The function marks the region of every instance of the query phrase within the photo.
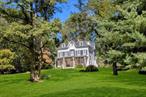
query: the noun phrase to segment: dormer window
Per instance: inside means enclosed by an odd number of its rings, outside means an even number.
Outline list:
[[[62,48],[65,48],[66,46],[66,44],[64,42],[62,45]]]
[[[72,40],[70,43],[70,46],[73,46],[74,44],[74,42]]]
[[[80,44],[80,46],[83,46],[83,41],[81,41]]]

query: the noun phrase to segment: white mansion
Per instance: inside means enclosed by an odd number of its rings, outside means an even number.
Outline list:
[[[89,65],[93,65],[97,67],[98,66],[96,62],[95,44],[93,42],[85,41],[80,41],[74,42],[76,41],[72,41],[68,42],[68,44],[62,43],[58,49],[57,54],[56,63],[56,67],[65,68],[73,68],[77,66],[75,65],[84,65],[82,66],[87,67]]]

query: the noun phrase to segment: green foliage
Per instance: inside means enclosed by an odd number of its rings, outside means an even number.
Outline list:
[[[10,51],[9,49],[2,49],[4,50],[0,50],[0,73],[10,72],[10,70],[14,70],[15,68],[13,64],[12,66],[12,63],[15,57],[15,53]]]
[[[130,65],[135,65],[136,61],[135,57],[127,55],[124,59],[123,62],[124,62],[126,66],[127,64],[129,68],[133,67]]]
[[[2,0],[1,0],[1,4],[0,2],[1,8],[0,6],[1,11],[0,12],[4,14],[5,14],[5,15],[8,20],[13,19],[15,21],[20,20],[24,20],[26,24],[27,23],[31,22],[31,15],[29,15],[33,12],[35,12],[37,16],[38,17],[43,18],[45,20],[50,20],[53,15],[56,11],[56,10],[61,11],[61,9],[60,9],[55,5],[58,3],[64,3],[68,0],[44,0],[46,1],[38,0],[7,0],[6,2]],[[6,7],[7,5],[8,7],[8,8]],[[39,12],[39,16],[38,14]],[[36,7],[33,7],[34,6]]]
[[[1,49],[6,47],[4,44],[6,41],[10,44],[14,44],[11,46],[7,46],[10,48],[14,51],[15,51],[18,56],[14,62],[15,63],[17,63],[16,67],[19,68],[18,64],[21,63],[20,67],[24,69],[29,70],[31,71],[30,78],[33,81],[39,81],[41,66],[43,60],[42,56],[44,48],[46,48],[50,47],[51,49],[48,50],[52,50],[52,46],[56,46],[55,43],[56,34],[58,33],[61,28],[61,24],[60,20],[55,20],[51,22],[48,22],[52,16],[53,16],[56,11],[57,7],[56,4],[66,2],[66,0],[17,0],[9,0],[5,1],[1,0],[0,7],[1,21],[5,21],[4,24],[0,23],[0,33],[1,36],[0,41],[3,45],[2,45]],[[53,52],[52,56],[56,47],[54,47],[52,52]],[[22,51],[23,52],[18,52],[18,51]],[[24,56],[23,57],[23,58],[20,57]]]
[[[115,11],[114,5],[113,5],[111,0],[101,0],[103,1],[97,0],[89,0],[88,5],[87,5],[89,9],[95,13],[95,14],[99,16],[97,18],[101,19],[104,18],[108,18],[112,16],[114,11]]]
[[[46,47],[50,50],[52,59],[55,59],[56,53],[56,46],[59,46],[59,42],[56,39],[56,35],[58,32],[62,32],[65,41],[72,40],[91,40],[94,31],[94,37],[96,37],[96,48],[98,57],[104,58],[101,60],[107,60],[111,63],[119,63],[122,65],[129,65],[134,66],[138,64],[140,67],[144,67],[146,63],[145,61],[146,43],[146,9],[145,4],[146,4],[145,0],[91,0],[85,5],[82,0],[78,0],[78,4],[76,6],[80,11],[71,15],[68,20],[64,22],[63,28],[59,19],[56,19],[50,22],[48,22],[56,11],[56,4],[66,2],[66,0],[43,0],[45,2],[41,2],[42,0],[8,0],[5,2],[2,0],[0,2],[0,14],[1,12],[0,20],[0,41],[1,45],[0,48],[9,48],[16,52],[17,56],[15,63],[20,63],[23,69],[25,66],[29,70],[31,66],[35,69],[38,65],[35,64],[41,63],[41,58],[40,60],[42,49]],[[9,43],[13,43],[13,45],[9,45]],[[32,64],[29,66],[25,64]]]
[[[117,62],[118,63],[122,62],[123,58],[123,55],[125,55],[121,52],[116,50],[110,50],[107,52],[108,56],[108,61],[111,63]]]
[[[97,36],[96,39],[96,48],[98,57],[101,57],[105,59],[103,60],[107,60],[111,63],[119,63],[123,65],[132,65],[134,66],[136,64],[138,59],[134,57],[135,54],[140,53],[145,53],[146,51],[146,39],[145,28],[146,30],[145,21],[146,21],[145,8],[144,6],[145,2],[144,0],[101,0],[89,0],[89,1],[85,7],[83,8],[87,10],[82,10],[81,12],[71,15],[69,19],[65,22],[64,31],[65,35],[64,33],[65,38],[70,34],[71,34],[69,38],[69,39],[74,37],[78,39],[89,40],[89,38],[92,32],[95,32]],[[138,63],[142,65],[142,62],[138,61]]]
[[[67,36],[68,40],[89,40],[91,36],[91,32],[94,32],[95,28],[94,27],[97,23],[91,18],[93,17],[89,17],[87,13],[83,12],[82,13],[78,13],[71,15],[67,21],[65,23],[63,31],[64,32],[63,35],[66,36]]]
[[[134,65],[138,64],[142,67],[144,63],[141,61],[139,61],[143,59],[143,57],[138,55],[141,54],[145,54],[146,50],[146,45],[145,47],[146,42],[145,27],[145,22],[144,22],[146,18],[144,14],[145,14],[145,10],[143,9],[141,9],[142,13],[140,14],[139,15],[138,6],[142,6],[141,5],[143,1],[137,0],[132,1],[128,0],[124,0],[120,1],[121,0],[115,0],[110,5],[114,7],[112,12],[111,10],[111,14],[113,14],[108,18],[101,17],[102,19],[103,20],[99,19],[98,22],[98,31],[99,35],[98,35],[96,43],[97,51],[98,56],[103,56],[101,57],[105,59],[103,60],[107,60],[112,63],[119,63],[123,65],[131,65],[131,67],[136,66]],[[103,6],[99,4],[101,3],[96,4],[97,3],[97,1],[94,6]],[[98,16],[98,15],[99,14],[95,15]]]
[[[135,59],[136,57],[137,62],[140,67],[145,67],[146,65],[146,53],[137,53],[135,54],[134,55]]]
[[[97,67],[93,65],[90,65],[86,67],[85,72],[97,72],[98,70],[98,68]]]
[[[76,68],[83,68],[83,65],[79,64],[78,64],[74,66],[76,66]]]
[[[52,69],[55,68],[51,65],[45,63],[42,65],[42,69]]]
[[[139,28],[140,32],[141,33],[145,35],[146,35],[146,19],[144,19],[139,23],[141,23],[140,26],[140,30]]]

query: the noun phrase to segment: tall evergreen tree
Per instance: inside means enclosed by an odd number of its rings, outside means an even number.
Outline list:
[[[94,8],[95,16],[95,17],[99,17],[101,18],[96,18],[98,22],[98,32],[99,34],[97,38],[97,51],[100,56],[103,55],[105,59],[105,60],[109,60],[109,62],[113,63],[113,74],[116,75],[117,75],[117,70],[118,70],[116,65],[117,63],[125,65],[133,65],[137,64],[142,65],[143,63],[137,60],[145,60],[144,57],[142,59],[138,57],[136,57],[136,55],[140,56],[140,54],[145,55],[145,40],[146,38],[144,32],[145,34],[145,23],[144,25],[145,17],[145,10],[143,6],[144,1],[140,0],[131,0],[133,1],[125,0],[117,0],[113,1],[105,0],[102,2],[103,1],[97,1],[99,2],[94,1],[97,3],[92,3],[93,1],[89,1],[89,9]],[[101,10],[99,9],[103,7],[97,7],[99,6],[103,6],[103,2],[104,2],[108,1],[111,3],[104,3],[109,5],[111,9],[110,13],[106,13],[106,10]],[[100,15],[100,13],[104,13],[108,15]]]

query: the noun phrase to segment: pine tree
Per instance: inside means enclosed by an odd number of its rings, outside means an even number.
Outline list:
[[[124,65],[131,65],[131,67],[132,67],[137,64],[141,65],[139,66],[144,66],[145,58],[144,56],[146,51],[145,50],[145,42],[146,38],[145,33],[145,22],[144,24],[145,18],[145,10],[143,9],[138,10],[138,9],[143,3],[138,0],[131,1],[125,0],[123,1],[115,0],[115,2],[112,2],[111,6],[115,7],[114,8],[112,12],[111,10],[111,15],[108,17],[100,19],[97,18],[98,24],[98,32],[99,34],[97,38],[97,50],[98,54],[104,56],[105,60],[107,60],[113,64],[113,74],[116,75],[117,73],[117,68],[116,64],[118,63]],[[139,56],[143,56],[144,57],[139,57]],[[141,14],[139,14],[140,12],[141,10]],[[98,15],[97,13],[97,15],[96,18]],[[142,60],[143,58],[143,62]]]

